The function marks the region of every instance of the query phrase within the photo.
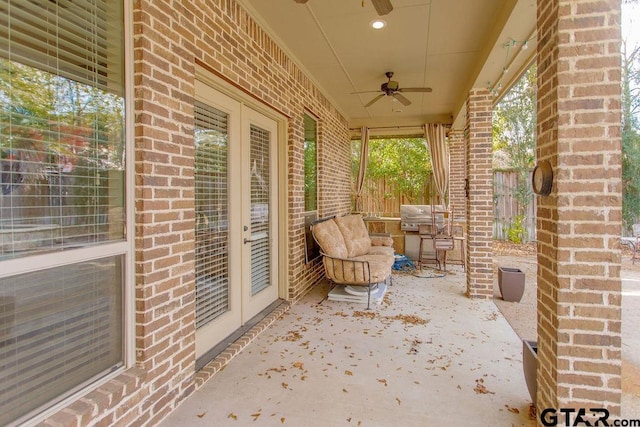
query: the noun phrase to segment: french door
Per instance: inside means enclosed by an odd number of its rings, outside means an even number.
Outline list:
[[[277,273],[277,199],[276,160],[277,123],[264,115],[198,81],[196,87],[195,124],[196,286],[196,358],[201,356],[278,298]]]

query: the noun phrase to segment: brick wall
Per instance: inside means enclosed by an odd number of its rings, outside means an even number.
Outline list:
[[[105,426],[156,424],[202,382],[195,380],[194,229],[194,183],[193,98],[197,65],[205,68],[287,117],[287,157],[279,160],[287,164],[288,210],[281,215],[287,215],[288,256],[287,263],[288,299],[295,302],[322,278],[323,271],[319,261],[305,265],[304,227],[303,116],[305,108],[318,118],[319,216],[347,213],[350,209],[350,142],[347,122],[296,65],[235,1],[163,0],[135,0],[133,16],[135,131],[135,217],[135,348],[136,366],[46,419],[44,425],[70,426],[94,423]]]
[[[464,187],[465,183],[466,171],[465,146],[464,131],[460,130],[452,129],[449,133],[448,137],[450,157],[449,199],[449,204],[454,207],[455,211],[454,213],[456,217],[462,217],[466,216],[466,200]]]
[[[492,154],[492,97],[489,91],[485,89],[475,89],[470,92],[467,102],[467,122],[465,132],[466,156],[466,169],[469,182],[469,196],[466,200],[467,220],[467,240],[466,255],[467,277],[467,295],[471,298],[493,298],[493,263],[492,240],[493,213]]]
[[[537,159],[551,162],[555,173],[551,196],[538,198],[537,219],[538,254],[538,408],[608,408],[615,417],[620,412],[621,364],[620,257],[619,240],[621,225],[620,56],[620,0],[538,0],[538,90]]]

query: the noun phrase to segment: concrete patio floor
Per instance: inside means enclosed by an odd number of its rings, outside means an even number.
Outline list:
[[[529,418],[531,400],[523,377],[521,341],[491,300],[475,301],[464,296],[465,276],[460,266],[452,266],[447,277],[416,277],[406,274],[394,274],[394,282],[382,303],[367,311],[364,304],[330,301],[325,298],[329,289],[327,284],[319,285],[278,319],[163,421],[162,426],[362,426],[535,426],[535,421]]]

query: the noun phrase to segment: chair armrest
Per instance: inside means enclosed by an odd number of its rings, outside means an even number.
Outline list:
[[[325,273],[330,280],[338,284],[345,284],[366,286],[371,284],[370,266],[368,261],[334,257],[321,253],[323,256],[323,262],[325,269]]]

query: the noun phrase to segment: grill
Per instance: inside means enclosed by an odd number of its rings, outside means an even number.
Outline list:
[[[432,209],[437,210],[444,210],[444,205],[400,205],[401,223],[401,231],[417,231],[420,224],[432,224]]]

